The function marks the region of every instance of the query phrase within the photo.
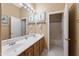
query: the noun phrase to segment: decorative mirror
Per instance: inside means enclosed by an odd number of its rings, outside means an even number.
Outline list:
[[[8,26],[9,22],[9,17],[7,16],[2,16],[2,24],[6,25],[7,24]]]

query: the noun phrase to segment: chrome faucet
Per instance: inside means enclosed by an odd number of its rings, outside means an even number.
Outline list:
[[[12,41],[8,43],[9,45],[10,46],[14,46],[12,45],[16,44],[16,42],[12,40]]]

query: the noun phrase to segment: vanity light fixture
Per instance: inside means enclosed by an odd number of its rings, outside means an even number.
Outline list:
[[[26,9],[30,12],[35,12],[32,6],[30,5],[32,4],[26,3],[13,3],[13,5],[18,6],[16,7],[22,8],[22,7]]]
[[[28,3],[22,3],[25,9],[26,9],[30,12],[34,12],[34,10],[30,4]]]

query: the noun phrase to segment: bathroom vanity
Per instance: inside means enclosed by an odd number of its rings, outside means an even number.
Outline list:
[[[43,34],[39,35],[41,34],[37,34],[29,36],[26,38],[26,36],[21,37],[16,39],[9,39],[7,42],[6,40],[2,42],[2,56],[37,56],[41,55],[42,52],[44,48],[45,42],[44,35]],[[9,42],[11,42],[11,40],[15,40],[15,44],[13,45],[9,45]]]
[[[31,46],[19,55],[20,56],[37,56],[41,55],[42,51],[43,53],[44,45],[44,38],[41,38],[41,39]]]

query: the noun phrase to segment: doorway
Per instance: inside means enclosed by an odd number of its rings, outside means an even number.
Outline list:
[[[64,55],[64,52],[63,49],[64,51],[63,46],[63,37],[62,36],[63,32],[62,34],[63,30],[62,25],[63,13],[58,13],[54,14],[50,14],[49,17],[49,55],[53,55],[57,56],[61,55],[60,56]]]

